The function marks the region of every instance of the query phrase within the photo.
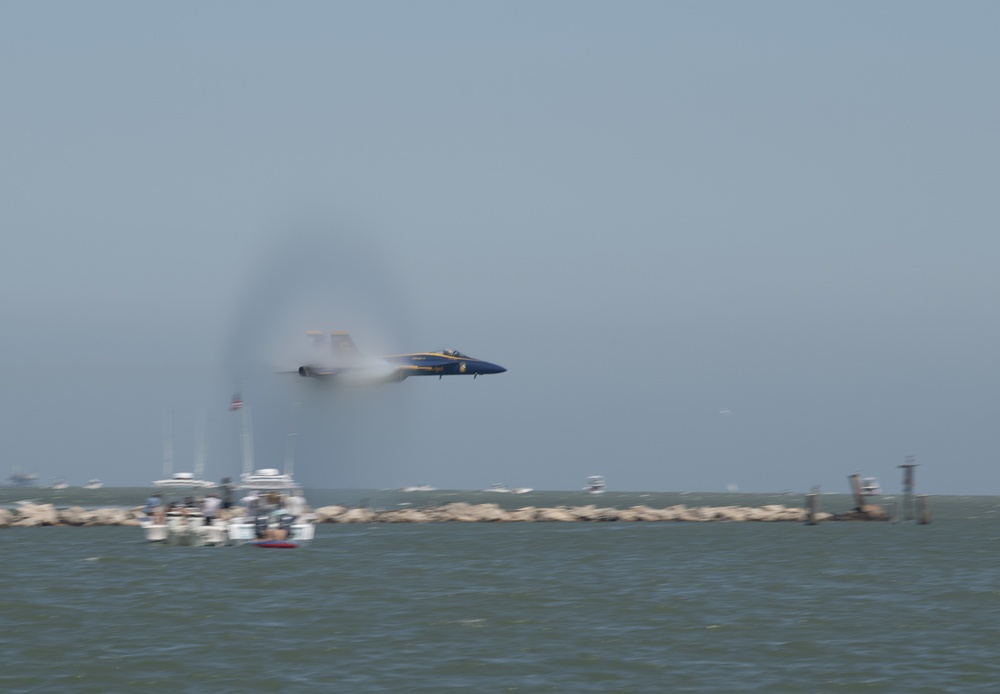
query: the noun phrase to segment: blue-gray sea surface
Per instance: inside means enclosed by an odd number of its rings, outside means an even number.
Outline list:
[[[145,544],[137,527],[0,529],[0,649],[0,692],[438,692],[443,691],[548,692],[1000,692],[1000,497],[933,498],[934,523],[828,523],[813,527],[795,523],[589,523],[373,525],[323,525],[310,547],[279,551],[251,547],[189,548]],[[758,504],[755,495],[715,495],[710,503]],[[548,504],[505,496],[504,505]],[[622,503],[664,504],[632,495]],[[840,510],[824,499],[824,510]]]

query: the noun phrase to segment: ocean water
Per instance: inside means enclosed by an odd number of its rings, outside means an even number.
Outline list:
[[[607,523],[323,525],[310,547],[280,551],[252,547],[188,548],[145,544],[137,527],[0,529],[0,648],[0,692],[442,692],[1000,692],[1000,497],[932,498],[933,523],[828,523],[813,527],[795,523]],[[550,498],[487,499],[507,505],[585,503],[593,499],[552,492]],[[755,505],[772,499],[752,495],[715,495],[712,501]],[[370,492],[372,501],[396,506],[414,496]],[[846,498],[823,499],[824,510],[846,510]],[[112,502],[131,503],[132,492],[106,490]],[[633,493],[615,505],[650,502]]]

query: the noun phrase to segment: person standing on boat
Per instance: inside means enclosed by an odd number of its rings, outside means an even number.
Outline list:
[[[306,502],[299,489],[294,489],[292,494],[284,500],[284,507],[287,514],[297,520],[302,516],[305,511],[306,506]]]
[[[234,486],[231,482],[231,478],[225,477],[221,479],[222,497],[222,508],[227,510],[233,506],[233,494]]]
[[[158,523],[162,522],[163,506],[162,494],[158,493],[154,493],[147,498],[143,510],[145,515]]]
[[[222,505],[222,500],[214,493],[210,493],[203,500],[201,509],[204,517],[204,525],[211,525],[214,520],[217,516]]]
[[[245,508],[245,515],[250,518],[254,518],[257,514],[260,499],[254,490],[250,490],[242,499],[242,503]]]
[[[267,540],[284,540],[288,538],[291,521],[291,517],[282,503],[280,495],[276,493],[272,493],[267,496],[267,506],[269,510],[266,516],[267,520],[262,539]]]

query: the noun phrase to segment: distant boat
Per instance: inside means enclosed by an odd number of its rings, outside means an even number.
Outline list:
[[[171,477],[160,480],[154,481],[153,485],[160,487],[187,488],[212,488],[218,486],[213,482],[197,478],[194,473],[188,472],[176,472]]]
[[[50,490],[63,490],[67,489],[69,485],[65,481],[61,479],[55,479],[49,487]]]
[[[408,486],[400,488],[399,491],[404,492],[415,492],[432,491],[436,491],[437,489],[431,486],[425,484],[425,485],[412,486]]]
[[[494,483],[490,488],[483,490],[484,492],[503,493],[523,494],[532,492],[533,488],[511,488],[499,483]]]
[[[92,479],[83,485],[82,489],[93,490],[99,489],[103,487],[103,482],[97,479]]]
[[[25,473],[16,468],[9,477],[9,484],[13,486],[30,486],[35,484],[38,479],[38,475],[34,473]]]
[[[286,491],[296,489],[296,484],[290,474],[284,474],[274,468],[263,468],[241,475],[241,483],[235,487],[239,490],[272,491]]]
[[[587,478],[587,484],[584,488],[584,490],[591,494],[605,494],[606,488],[604,477],[599,475],[594,475]]]
[[[882,494],[879,481],[876,477],[863,477],[860,482],[862,494],[866,496],[878,496]]]

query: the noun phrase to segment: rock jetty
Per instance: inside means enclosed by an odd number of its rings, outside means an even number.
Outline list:
[[[544,508],[529,506],[507,511],[492,503],[474,504],[461,502],[432,507],[378,510],[340,506],[326,506],[315,509],[312,513],[317,523],[433,523],[456,522],[789,522],[806,522],[809,514],[805,509],[778,505],[755,507],[728,506],[716,507],[688,507],[682,504],[659,509],[642,505],[621,509],[593,505]],[[129,509],[118,508],[84,509],[80,507],[57,509],[51,504],[24,504],[15,509],[0,509],[0,527],[79,526],[138,526],[143,516],[140,507]],[[858,520],[888,520],[880,507],[868,507],[863,510],[855,509],[844,514],[816,513],[815,521]],[[229,513],[234,516],[239,510],[233,509]]]
[[[0,527],[78,526],[138,526],[143,515],[139,506],[135,509],[112,508],[88,509],[77,507],[58,509],[52,504],[41,504],[27,503],[13,510],[0,509]]]

